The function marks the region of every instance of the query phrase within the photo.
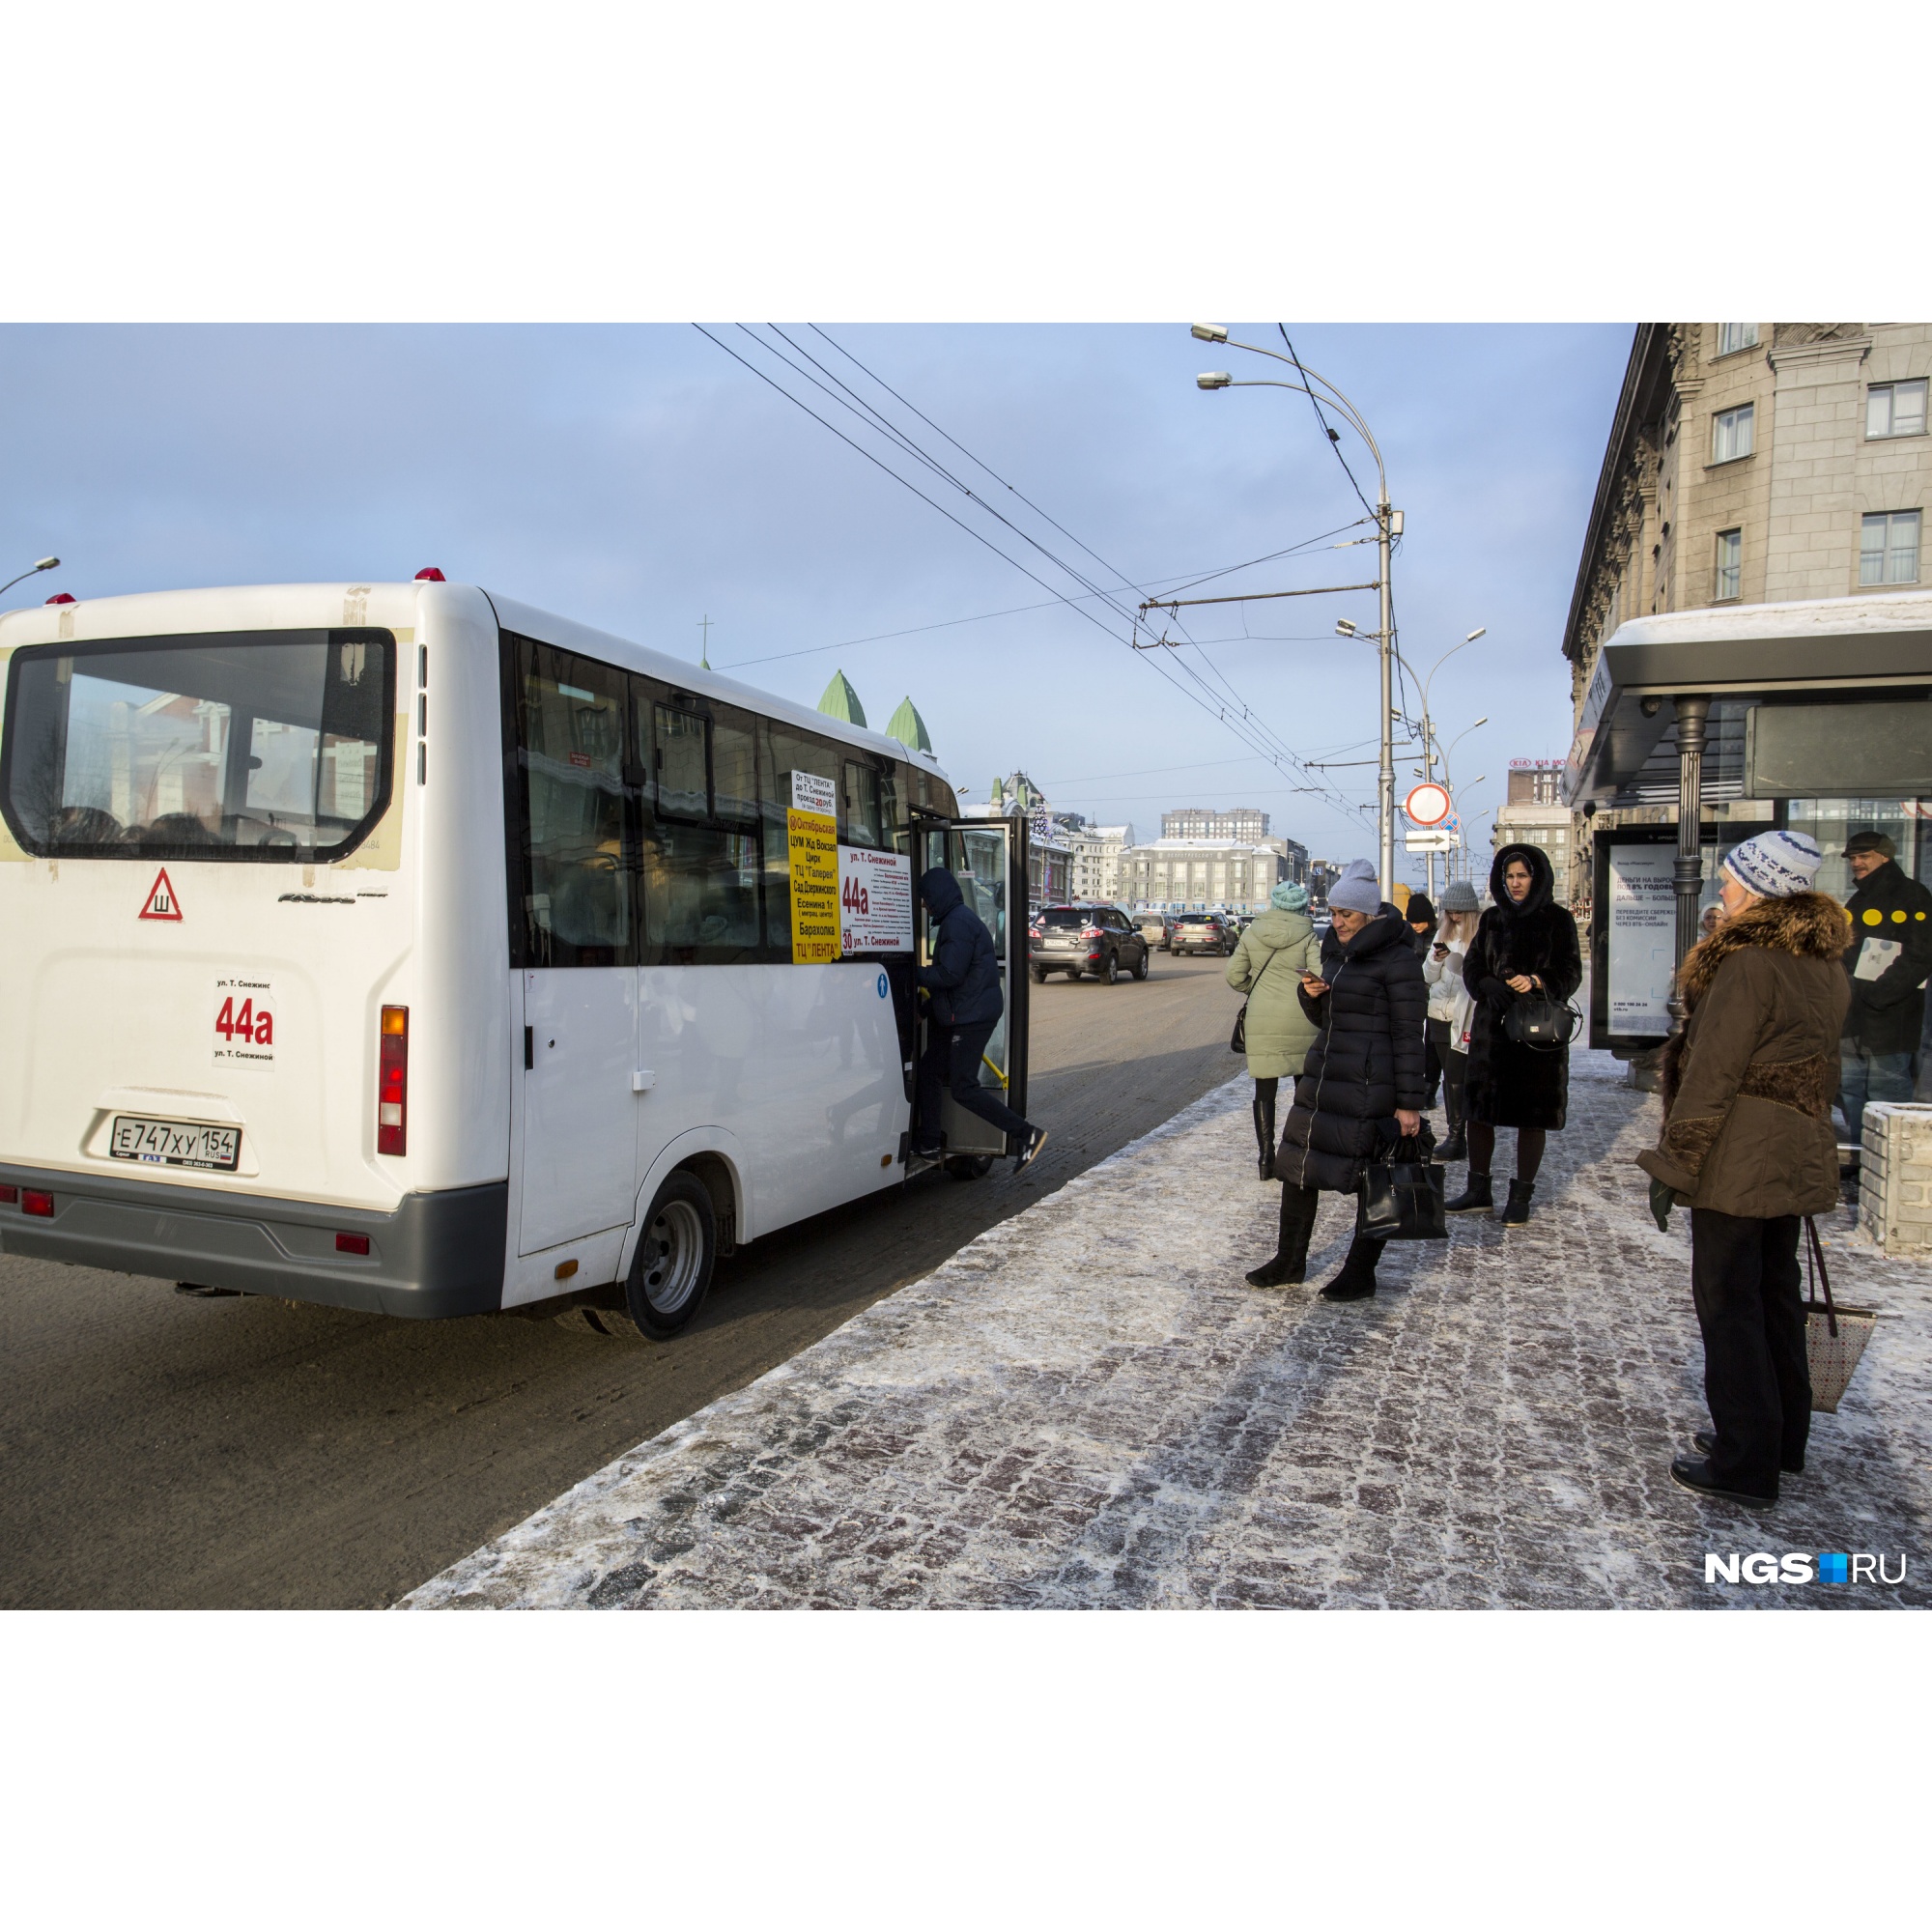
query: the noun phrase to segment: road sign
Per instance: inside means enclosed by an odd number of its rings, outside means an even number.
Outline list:
[[[1410,828],[1406,833],[1405,841],[1406,849],[1409,853],[1447,851],[1459,848],[1462,842],[1460,835],[1456,831],[1442,827]]]
[[[1414,786],[1405,800],[1404,811],[1412,824],[1424,827],[1435,826],[1448,816],[1452,809],[1452,802],[1446,789],[1439,783],[1425,781]]]

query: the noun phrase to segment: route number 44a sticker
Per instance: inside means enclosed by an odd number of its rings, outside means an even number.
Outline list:
[[[267,1067],[274,1064],[277,1029],[271,981],[253,976],[240,974],[218,978],[214,982],[213,1058],[214,1065]]]

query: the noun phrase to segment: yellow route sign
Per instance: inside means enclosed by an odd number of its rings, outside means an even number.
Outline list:
[[[839,870],[834,781],[807,772],[791,773],[792,801],[787,817],[793,962],[798,963],[832,963],[842,957],[838,901]]]

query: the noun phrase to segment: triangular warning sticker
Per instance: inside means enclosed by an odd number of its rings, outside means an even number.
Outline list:
[[[138,917],[143,920],[154,920],[179,922],[184,918],[167,871],[163,867],[158,873],[145,903]]]

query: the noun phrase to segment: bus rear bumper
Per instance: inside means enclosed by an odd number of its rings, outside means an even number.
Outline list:
[[[497,1311],[501,1303],[507,1219],[507,1181],[408,1196],[390,1212],[233,1194],[225,1191],[0,1163],[0,1185],[18,1188],[16,1202],[0,1206],[0,1253],[124,1272],[156,1276],[398,1317],[440,1318]],[[29,1192],[52,1196],[49,1217],[24,1211]],[[367,1244],[367,1253],[346,1252],[337,1236]]]

